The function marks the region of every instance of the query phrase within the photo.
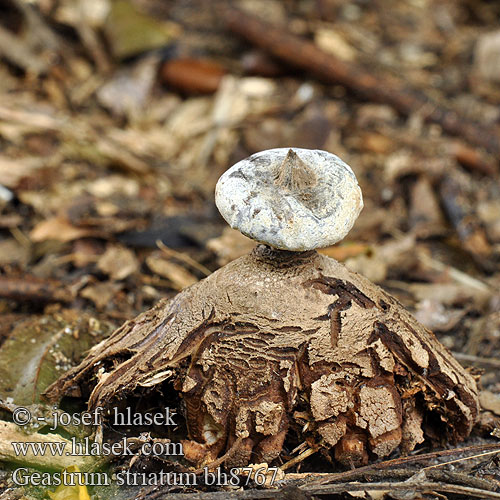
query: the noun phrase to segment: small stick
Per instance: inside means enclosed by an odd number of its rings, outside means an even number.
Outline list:
[[[439,272],[445,272],[456,282],[482,292],[492,292],[491,288],[488,284],[465,273],[449,265],[447,265],[429,256],[420,250],[417,254],[420,261],[424,264]]]
[[[308,448],[297,456],[287,462],[281,466],[280,465],[280,469],[284,471],[293,466],[301,462],[318,451],[318,449],[316,448]]]
[[[281,28],[262,21],[251,15],[233,7],[225,6],[222,11],[223,19],[229,29],[274,56],[294,66],[308,71],[327,83],[341,84],[368,100],[389,104],[401,113],[406,115],[420,113],[426,121],[439,124],[447,133],[463,137],[472,144],[485,149],[494,155],[500,155],[500,141],[498,136],[487,129],[434,102],[422,92],[405,87],[401,80],[391,76],[380,77],[372,74],[369,70],[357,65],[346,62],[330,54],[324,52],[313,43],[292,34]]]
[[[62,302],[66,303],[70,302],[74,299],[74,295],[65,284],[56,280],[43,280],[32,275],[23,275],[21,276],[0,276],[0,298],[10,299],[18,301],[43,302]]]
[[[206,276],[208,276],[213,273],[206,267],[190,257],[190,256],[185,254],[181,252],[176,251],[166,246],[161,240],[157,240],[156,243],[163,253],[170,257],[174,257],[182,261],[191,267],[201,272]]]
[[[500,499],[500,493],[496,493],[492,491],[465,486],[452,484],[448,484],[440,482],[419,481],[412,482],[408,480],[403,482],[357,483],[353,483],[319,486],[310,488],[305,485],[303,490],[313,494],[328,494],[358,491],[380,491],[380,490],[409,492],[413,491],[426,492],[440,491],[441,492],[465,495],[469,498],[473,497],[476,498]]]
[[[454,156],[456,160],[469,170],[474,170],[488,176],[495,176],[497,169],[495,160],[491,157],[488,156],[477,150],[472,148],[461,142],[456,141],[450,144],[449,149],[450,153]]]
[[[495,486],[490,480],[475,477],[463,472],[442,471],[437,469],[429,470],[426,469],[425,474],[428,480],[445,482],[453,484],[459,484],[476,488],[490,490],[495,490]],[[374,471],[367,473],[360,472],[358,476],[350,476],[350,482],[357,481],[368,481],[373,482],[377,481],[389,480],[393,481],[414,478],[415,474],[419,474],[420,469],[414,468],[402,468],[400,469],[393,469]],[[316,477],[326,476],[326,473],[289,473],[281,483],[284,484],[294,484],[298,486],[302,486],[306,485],[308,480],[312,480]]]
[[[437,468],[451,464],[468,460],[480,458],[485,456],[499,454],[500,450],[492,450],[494,451],[484,452],[486,453],[477,454],[466,457],[464,457],[434,465],[425,467],[420,470],[426,471],[432,469]]]
[[[470,254],[477,265],[484,271],[493,273],[495,266],[491,261],[493,250],[485,231],[476,214],[473,202],[468,195],[464,185],[452,176],[447,175],[442,180],[439,191],[443,207],[447,217],[453,227],[465,250]]]
[[[36,75],[47,72],[48,66],[44,61],[42,57],[38,57],[25,42],[22,41],[11,32],[0,25],[0,52],[7,60],[26,71],[32,72]]]
[[[308,484],[325,484],[329,482],[345,480],[357,475],[361,472],[368,474],[376,470],[381,470],[396,466],[409,464],[426,460],[431,460],[437,458],[456,455],[462,453],[479,453],[485,451],[491,451],[500,452],[500,444],[494,443],[495,444],[475,445],[452,449],[426,453],[424,454],[397,458],[361,467],[343,472],[329,474],[324,477]]]
[[[452,352],[453,356],[457,358],[458,360],[486,367],[499,368],[500,370],[500,360],[492,358],[488,358],[457,352]]]
[[[467,498],[500,499],[500,493],[478,488],[440,482],[424,481],[404,481],[398,482],[360,483],[358,482],[316,486],[303,485],[299,490],[312,495],[322,495],[360,491],[371,491],[432,492],[438,491],[448,493],[452,493],[466,496]],[[247,490],[231,492],[227,491],[196,493],[173,493],[155,488],[152,495],[141,497],[150,500],[167,498],[173,500],[221,500],[272,499],[303,498],[298,496],[291,497],[292,490],[287,491],[285,487],[274,490]]]

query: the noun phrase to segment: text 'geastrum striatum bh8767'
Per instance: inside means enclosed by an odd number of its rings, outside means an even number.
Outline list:
[[[110,407],[116,397],[144,390],[170,379],[183,400],[188,435],[183,444],[186,459],[200,466],[224,457],[225,465],[271,462],[280,455],[288,433],[302,434],[309,442],[331,450],[335,460],[351,464],[367,463],[367,459],[386,456],[398,447],[407,453],[428,437],[440,436],[454,442],[468,437],[478,414],[478,397],[475,381],[426,328],[417,322],[399,302],[365,278],[350,271],[336,261],[314,251],[341,240],[351,228],[364,204],[354,172],[341,160],[329,152],[293,148],[262,151],[234,165],[220,178],[216,190],[216,204],[229,225],[260,243],[249,255],[239,258],[178,294],[174,299],[161,301],[152,309],[123,325],[107,340],[93,348],[85,360],[50,387],[46,396],[56,399],[100,370],[99,380],[90,394],[89,407]]]

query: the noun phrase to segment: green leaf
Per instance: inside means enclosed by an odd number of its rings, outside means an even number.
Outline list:
[[[171,22],[165,22],[159,21],[137,10],[132,3],[126,0],[114,0],[109,15],[105,22],[104,31],[114,56],[118,59],[123,59],[146,51],[164,46],[178,36],[180,31],[179,26]]]
[[[0,399],[6,402],[21,405],[26,405],[41,402],[41,393],[53,382],[66,371],[77,363],[90,348],[112,332],[113,326],[108,323],[101,322],[94,318],[74,310],[64,310],[64,311],[29,320],[16,327],[9,337],[0,348]]]

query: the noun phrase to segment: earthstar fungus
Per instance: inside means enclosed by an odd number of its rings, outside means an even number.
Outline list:
[[[439,436],[456,442],[468,436],[478,415],[478,397],[475,381],[429,331],[415,320],[397,300],[363,277],[313,249],[339,242],[349,231],[362,207],[361,192],[351,169],[336,156],[326,152],[297,149],[276,149],[255,154],[232,167],[221,177],[216,189],[216,203],[228,224],[261,243],[250,254],[233,261],[201,281],[185,289],[170,301],[162,300],[155,307],[123,325],[111,337],[94,347],[85,360],[50,387],[45,395],[53,401],[100,370],[101,375],[90,396],[89,408],[110,407],[119,396],[152,387],[170,378],[183,399],[189,439],[184,442],[185,458],[200,466],[222,457],[227,466],[273,461],[281,454],[287,434],[294,433],[332,451],[334,458],[346,464],[363,464],[371,457],[385,457],[398,447],[409,453],[419,442]]]

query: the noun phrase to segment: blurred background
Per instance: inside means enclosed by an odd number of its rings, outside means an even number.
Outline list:
[[[482,382],[491,394],[500,391],[498,367],[500,328],[500,189],[498,163],[500,152],[500,3],[486,0],[251,0],[210,2],[197,0],[0,0],[0,344],[21,321],[36,315],[68,310],[84,311],[117,325],[250,250],[255,244],[226,226],[212,202],[217,178],[236,161],[263,149],[288,146],[324,149],[338,155],[354,169],[363,190],[366,205],[353,230],[343,242],[322,251],[387,288],[465,362],[487,370]],[[491,419],[500,409],[499,397],[490,400]]]

